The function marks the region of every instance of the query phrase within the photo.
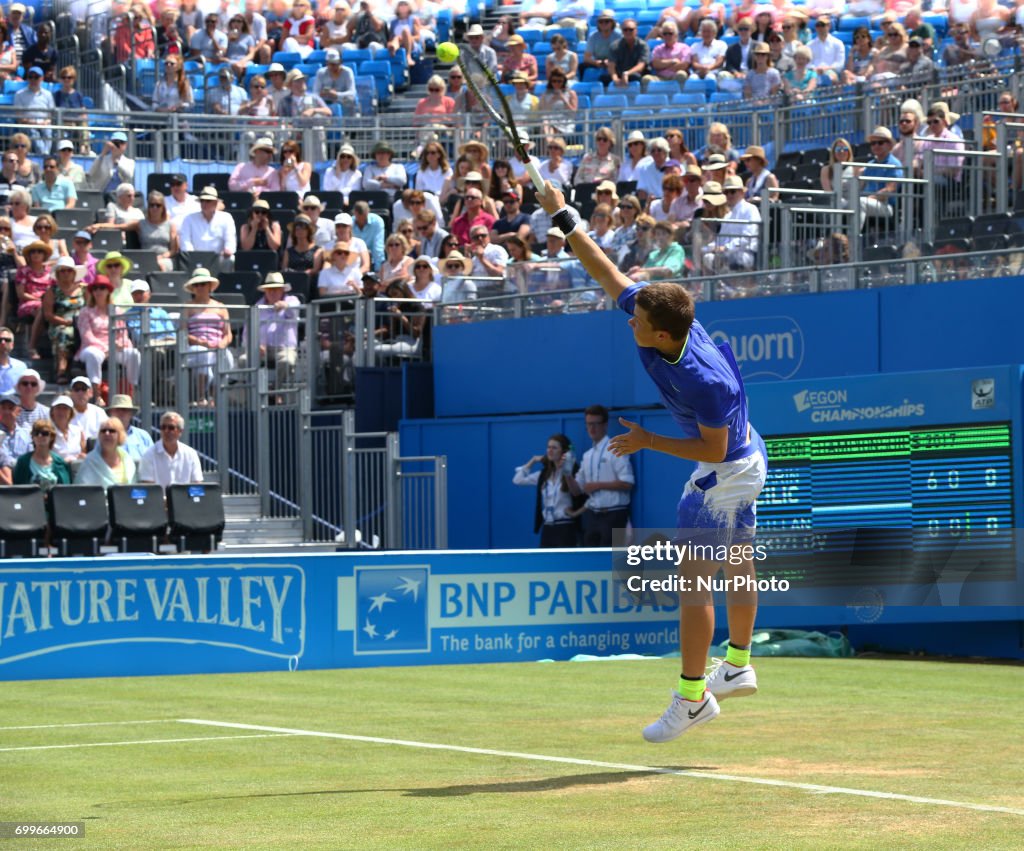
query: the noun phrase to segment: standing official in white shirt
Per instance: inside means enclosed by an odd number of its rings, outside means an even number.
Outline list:
[[[630,493],[636,481],[628,456],[616,457],[608,448],[608,410],[602,405],[592,405],[585,410],[585,422],[588,434],[593,443],[593,447],[585,452],[576,478],[577,482],[588,497],[582,517],[583,529],[583,547],[612,547],[612,531],[617,528],[625,528],[629,520]]]

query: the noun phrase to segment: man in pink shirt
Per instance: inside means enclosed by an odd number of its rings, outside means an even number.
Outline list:
[[[684,81],[688,78],[691,58],[690,48],[678,38],[678,28],[674,21],[666,21],[661,27],[661,36],[664,42],[651,52],[651,68],[655,73],[644,77],[645,85],[651,81],[658,79]]]
[[[266,186],[268,179],[275,171],[272,163],[275,153],[273,141],[269,138],[260,138],[250,149],[250,162],[238,164],[229,178],[229,187],[232,192],[252,192],[258,195]]]
[[[489,232],[496,221],[495,217],[483,210],[482,205],[483,195],[481,189],[471,188],[465,193],[465,211],[452,221],[451,234],[457,238],[461,246],[469,246],[472,242],[470,235],[473,227],[477,225],[485,225]]]

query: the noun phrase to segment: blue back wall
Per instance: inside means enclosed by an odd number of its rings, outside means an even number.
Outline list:
[[[992,280],[957,282],[818,295],[767,298],[698,304],[697,316],[715,339],[730,339],[745,378],[751,383],[1024,362],[1024,334],[1019,333],[1020,316],[1024,314],[1024,290],[1021,277]],[[596,401],[616,409],[657,404],[655,389],[641,370],[625,315],[616,310],[587,314],[440,326],[434,335],[435,415],[445,417],[577,411]]]

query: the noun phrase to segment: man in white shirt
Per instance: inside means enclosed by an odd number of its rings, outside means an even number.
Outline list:
[[[88,440],[95,440],[98,436],[100,424],[108,418],[106,412],[90,402],[93,397],[93,388],[90,379],[84,376],[78,376],[71,381],[70,390],[73,406],[72,423],[80,427]]]
[[[165,204],[168,216],[180,231],[182,222],[187,215],[200,212],[200,206],[197,198],[188,192],[188,182],[185,175],[179,173],[173,175],[170,179],[170,192],[165,198]]]
[[[815,23],[816,37],[809,45],[811,53],[811,67],[820,75],[826,76],[832,83],[836,83],[844,71],[846,59],[846,48],[842,41],[830,33],[831,19],[828,15],[821,15]]]
[[[497,75],[498,69],[497,55],[494,49],[484,43],[485,37],[484,31],[480,24],[473,24],[465,33],[466,42],[462,48],[472,54],[486,67]]]
[[[175,411],[168,411],[161,416],[160,423],[161,440],[155,444],[143,454],[138,466],[138,482],[143,483],[157,483],[164,489],[173,484],[186,484],[204,481],[199,457],[195,450],[183,443],[179,439],[184,427],[184,419]]]
[[[506,267],[509,261],[509,257],[505,249],[499,245],[491,243],[489,227],[483,224],[473,225],[470,231],[471,242],[467,249],[472,265],[471,273],[474,277],[487,278],[495,278],[504,277]],[[478,281],[478,285],[485,285],[492,282]]]
[[[185,252],[200,251],[216,252],[221,260],[221,268],[225,270],[225,263],[231,263],[237,247],[235,222],[230,213],[218,209],[220,201],[217,189],[212,186],[206,186],[199,195],[200,212],[191,214],[185,217],[182,223],[179,235],[181,250]]]
[[[300,212],[306,215],[315,225],[314,243],[329,252],[339,240],[336,236],[334,219],[321,216],[323,209],[323,204],[317,196],[309,194],[302,199]]]
[[[372,154],[374,161],[363,166],[362,190],[367,191],[385,191],[389,193],[390,198],[393,202],[396,194],[406,186],[408,179],[405,169],[401,164],[393,162],[395,151],[386,141],[380,141],[372,148]]]
[[[393,231],[405,219],[414,219],[424,209],[433,211],[438,220],[444,220],[443,211],[437,196],[433,193],[416,189],[406,188],[402,193],[400,198],[392,207],[392,227]]]
[[[312,92],[329,104],[337,103],[341,104],[346,115],[358,115],[358,98],[354,74],[352,70],[342,64],[341,55],[337,49],[326,49],[326,65],[317,72],[312,84]]]
[[[637,180],[636,194],[643,203],[653,198],[660,198],[662,193],[663,169],[668,161],[670,148],[666,139],[661,136],[652,140],[649,147],[650,155],[642,160],[635,170],[633,179]]]
[[[761,219],[759,210],[744,199],[745,188],[741,178],[732,174],[724,181],[723,188],[728,209],[715,240],[705,247],[704,261],[705,267],[716,273],[728,271],[745,271],[753,268],[757,254]]]
[[[691,73],[703,79],[709,76],[715,78],[719,70],[724,66],[727,49],[725,42],[716,38],[717,32],[717,24],[712,19],[706,18],[700,23],[699,34],[701,40],[691,47]]]
[[[608,410],[602,405],[592,405],[584,411],[586,428],[594,446],[585,452],[576,478],[578,483],[588,497],[582,517],[583,531],[583,545],[589,547],[611,547],[613,529],[624,529],[629,519],[630,493],[636,483],[629,456],[616,457],[608,448]]]

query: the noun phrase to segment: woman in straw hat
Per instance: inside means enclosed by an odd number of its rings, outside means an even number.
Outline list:
[[[23,251],[24,263],[15,273],[15,287],[18,299],[17,316],[19,320],[32,319],[29,347],[31,360],[39,360],[40,356],[36,348],[39,335],[42,329],[42,316],[41,305],[43,296],[53,283],[47,263],[52,248],[44,242],[37,240],[28,244]]]
[[[102,371],[103,363],[110,357],[109,309],[113,287],[111,281],[101,273],[87,288],[86,306],[80,311],[76,320],[81,342],[81,347],[75,357],[84,363],[87,376],[97,390],[96,404],[102,407],[105,403],[106,394]],[[134,347],[124,324],[117,331],[115,342],[115,357],[123,368],[128,387],[129,396],[138,379],[141,357]]]
[[[249,161],[245,163],[240,163],[236,166],[228,180],[228,188],[234,192],[251,192],[258,195],[262,191],[267,188],[275,172],[272,162],[275,152],[273,141],[268,137],[262,137],[251,146],[249,152]]]
[[[264,364],[275,369],[275,389],[292,383],[297,359],[299,310],[301,306],[298,298],[290,294],[291,286],[286,283],[281,272],[273,271],[266,275],[265,280],[258,288],[263,294],[256,304],[259,325],[258,338],[260,360]],[[242,349],[247,350],[245,334],[243,336]]]
[[[362,174],[359,159],[352,145],[346,143],[341,146],[334,164],[324,173],[322,187],[324,191],[337,191],[342,193],[347,205],[351,191],[360,191],[362,184]]]
[[[779,184],[777,178],[767,167],[767,158],[763,147],[756,145],[750,145],[741,158],[750,174],[746,184],[744,199],[755,205],[759,205],[765,192],[778,188]]]
[[[320,272],[324,264],[324,251],[314,242],[315,236],[315,229],[310,217],[300,213],[288,226],[290,237],[282,259],[281,267],[283,271],[292,271],[305,272],[312,283]]]
[[[64,257],[57,261],[52,272],[57,282],[47,290],[42,299],[42,313],[48,325],[48,333],[56,362],[58,384],[66,380],[70,357],[75,347],[75,324],[78,314],[85,305],[85,293],[81,283],[85,273],[85,268],[76,265],[70,257]]]
[[[194,371],[196,380],[196,404],[200,407],[213,406],[215,393],[214,367],[217,363],[218,352],[223,352],[224,363],[229,370],[233,365],[233,358],[228,348],[233,340],[229,313],[225,305],[212,297],[212,293],[219,287],[220,281],[204,268],[199,267],[183,288],[192,295],[192,302],[184,312],[187,328],[189,352],[184,363]]]
[[[319,298],[329,298],[343,296],[357,296],[361,295],[362,265],[358,252],[352,250],[350,243],[346,241],[340,241],[331,250],[327,263],[316,281]]]
[[[110,282],[113,289],[111,300],[114,304],[121,306],[132,306],[134,302],[131,296],[129,280],[126,276],[132,267],[131,261],[118,251],[111,251],[106,254],[96,267],[97,273],[106,276]]]
[[[464,155],[469,158],[471,162],[468,171],[475,171],[480,173],[485,180],[489,180],[491,173],[491,169],[489,163],[490,155],[488,146],[480,140],[472,139],[461,145],[458,152],[460,156]]]

